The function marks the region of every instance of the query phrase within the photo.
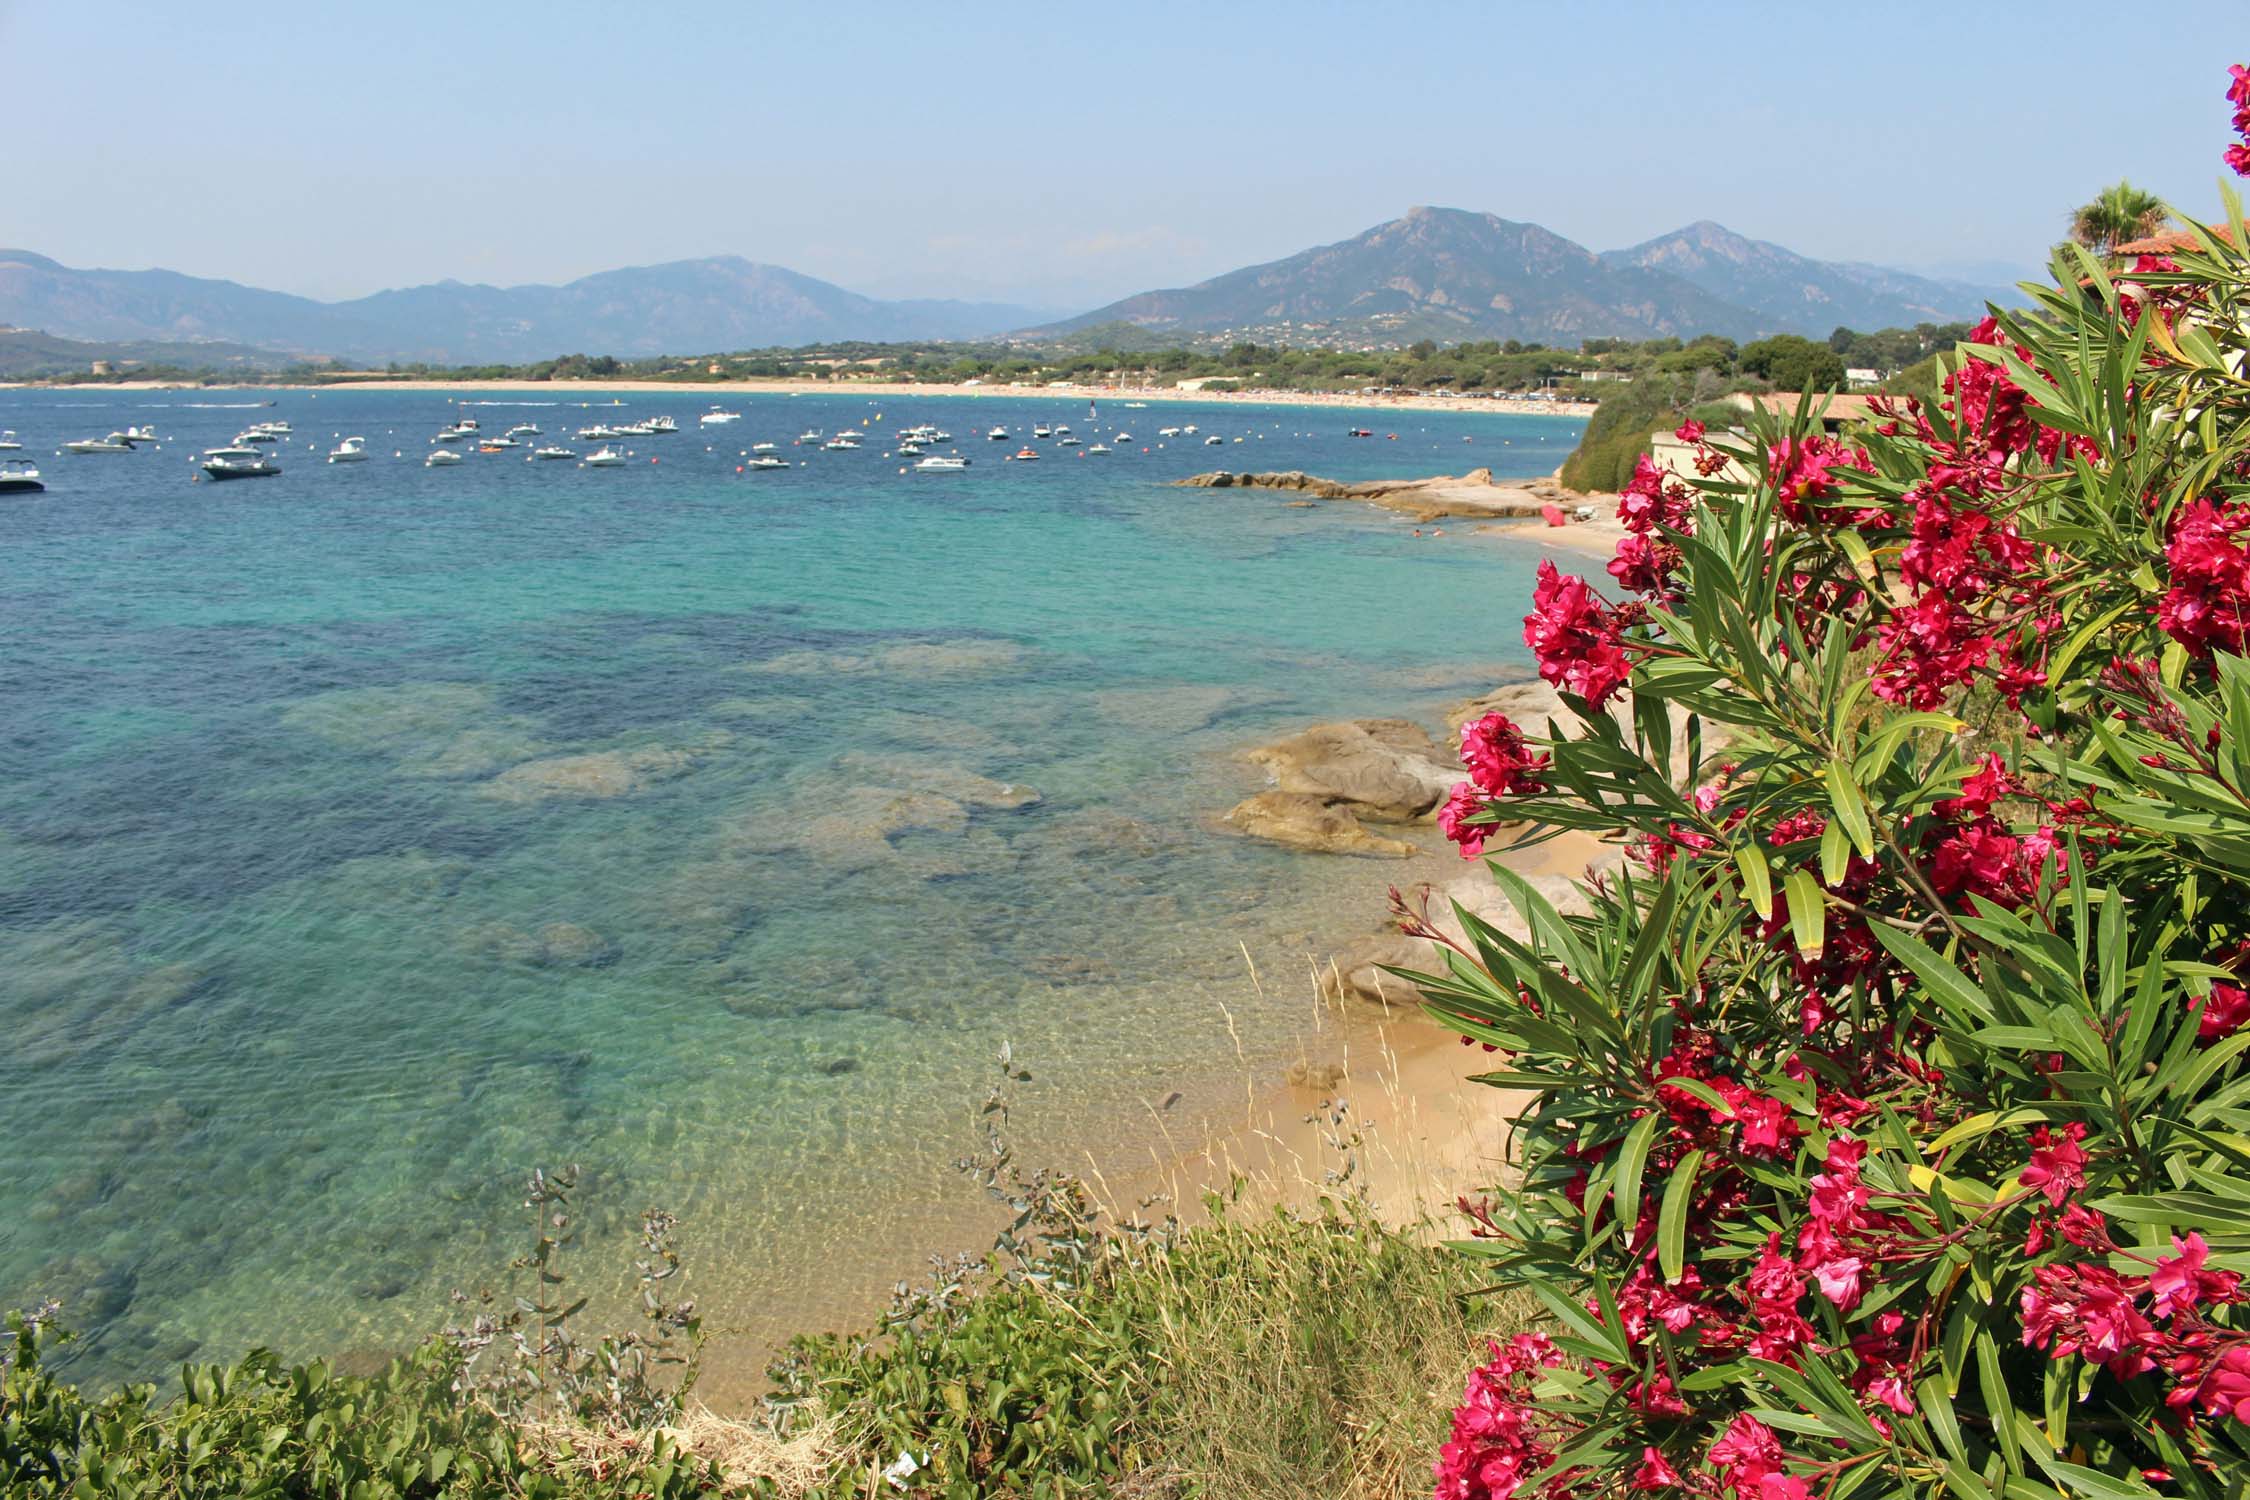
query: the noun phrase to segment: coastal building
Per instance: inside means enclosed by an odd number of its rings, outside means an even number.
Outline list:
[[[1847,384],[1851,389],[1860,390],[1874,389],[1880,385],[1883,377],[1880,371],[1872,368],[1847,368],[1844,373]]]
[[[1844,393],[1831,396],[1814,395],[1813,403],[1824,429],[1831,434],[1838,434],[1847,426],[1871,420],[1884,420],[1881,415],[1873,410],[1871,403],[1880,396]],[[1748,393],[1740,392],[1727,396],[1727,402],[1747,412],[1762,409],[1781,419],[1793,416],[1802,398],[1799,394],[1787,392]]]

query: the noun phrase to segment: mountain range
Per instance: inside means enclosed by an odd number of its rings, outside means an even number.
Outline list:
[[[1286,344],[1396,344],[1416,340],[1509,339],[1573,345],[1589,337],[1645,338],[1718,334],[1739,339],[1784,331],[1822,337],[1841,324],[1863,330],[1980,317],[1985,299],[2012,294],[1862,265],[1819,261],[1704,221],[1624,250],[1598,253],[1539,226],[1456,209],[1417,207],[1356,237],[1178,289],[1142,293],[1063,322],[1023,331],[1021,338],[1061,337],[1122,326],[1162,340],[1218,335]]]
[[[459,364],[532,362],[574,352],[636,358],[854,340],[906,342],[1010,337],[1017,341],[1201,342],[1245,339],[1268,343],[1374,345],[1512,338],[1567,346],[1588,338],[1720,335],[1741,339],[1782,331],[1822,337],[1840,324],[1864,330],[1977,317],[1994,290],[1860,264],[1819,261],[1704,221],[1627,249],[1597,253],[1540,226],[1462,210],[1420,207],[1350,239],[1176,289],[1149,291],[1060,322],[1039,310],[999,303],[876,300],[785,268],[725,256],[601,272],[558,286],[499,287],[444,281],[334,303],[167,271],[79,270],[26,251],[0,250],[0,323],[78,340],[229,342],[304,356]]]
[[[86,340],[226,340],[304,355],[459,364],[530,362],[573,352],[635,357],[853,340],[899,341],[956,340],[991,336],[1051,314],[1016,305],[935,300],[879,301],[793,271],[727,256],[600,272],[559,286],[498,287],[447,280],[333,303],[168,271],[80,270],[22,250],[0,250],[0,323]]]

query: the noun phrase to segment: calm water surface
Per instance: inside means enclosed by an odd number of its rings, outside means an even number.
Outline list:
[[[491,1274],[516,1248],[515,1180],[532,1164],[581,1161],[603,1234],[657,1202],[680,1213],[705,1312],[752,1335],[852,1312],[922,1251],[957,1244],[981,1206],[953,1174],[997,1044],[1009,1038],[1038,1075],[1018,1110],[1030,1153],[1147,1157],[1152,1101],[1179,1090],[1181,1122],[1241,1101],[1228,1009],[1254,1069],[1294,1056],[1308,1027],[1307,954],[1379,918],[1384,865],[1306,859],[1211,833],[1205,819],[1255,788],[1235,749],[1318,716],[1430,710],[1514,659],[1530,563],[1501,544],[1421,538],[1386,513],[1165,486],[1205,468],[1302,468],[1338,477],[1551,469],[1576,440],[1576,422],[1526,417],[1106,404],[1091,422],[1083,399],[736,397],[743,422],[698,431],[704,397],[626,397],[623,409],[404,392],[0,392],[0,417],[47,473],[48,494],[1,502],[0,626],[0,1304],[62,1295],[87,1377],[146,1376],[263,1341],[291,1353],[397,1348],[443,1320],[445,1290]],[[426,470],[430,434],[464,411],[491,433],[528,419],[553,439],[595,419],[673,413],[682,433],[632,441],[633,464],[603,471],[497,453]],[[278,480],[192,483],[194,454],[265,418],[292,422]],[[884,434],[921,420],[947,427],[976,466],[960,476],[902,475]],[[1004,463],[1037,418],[1067,422],[1116,453]],[[151,424],[162,446],[121,456],[56,456],[61,441]],[[869,430],[858,453],[792,444],[804,428]],[[773,440],[798,468],[739,473],[750,443]],[[355,433],[377,457],[332,467],[320,455]],[[1229,442],[1156,436],[1189,421]]]

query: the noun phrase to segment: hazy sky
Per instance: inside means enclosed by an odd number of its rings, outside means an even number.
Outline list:
[[[777,263],[877,295],[968,296],[1082,307],[1341,239],[1423,202],[1535,221],[1599,250],[1629,244],[1705,216],[1815,256],[1906,264],[2042,261],[2070,206],[2122,175],[2210,216],[2226,137],[2226,63],[2250,57],[2250,3],[1885,5],[1244,3],[1240,4],[605,4],[398,0],[386,5],[0,0],[0,242],[81,266],[164,267],[333,299],[427,280],[558,281],[616,266],[726,253]]]

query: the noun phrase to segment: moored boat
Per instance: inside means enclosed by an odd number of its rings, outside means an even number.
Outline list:
[[[63,444],[63,452],[76,455],[123,453],[131,451],[131,446],[119,437],[114,435],[109,438],[97,439],[91,438]]]
[[[345,437],[327,456],[327,461],[332,464],[365,462],[369,457],[363,436]]]
[[[931,473],[957,472],[966,470],[970,466],[971,460],[958,455],[933,455],[924,458],[912,466],[914,472]]]
[[[30,464],[12,461],[0,462],[0,494],[23,494],[41,492],[45,488],[39,470]]]
[[[590,467],[606,467],[623,465],[627,460],[627,455],[621,450],[605,446],[586,456],[584,463]]]
[[[527,461],[548,461],[575,460],[578,456],[573,450],[554,445],[536,448]]]
[[[237,445],[204,451],[199,467],[203,474],[214,481],[247,478],[279,476],[281,470],[271,457],[256,447]]]
[[[452,448],[434,448],[425,458],[425,467],[451,466],[465,461],[464,456]]]

